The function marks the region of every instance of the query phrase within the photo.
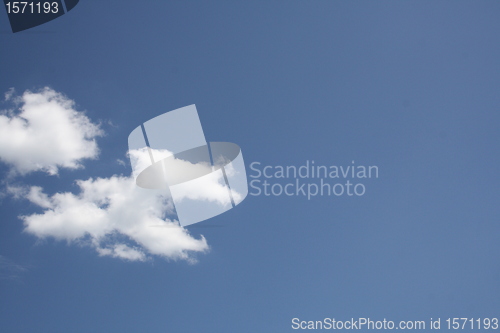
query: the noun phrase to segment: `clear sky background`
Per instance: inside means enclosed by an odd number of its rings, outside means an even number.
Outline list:
[[[84,170],[60,170],[56,177],[39,171],[7,181],[8,165],[0,165],[3,195],[0,202],[0,332],[289,332],[294,316],[303,320],[342,319],[369,317],[374,320],[426,320],[441,317],[500,317],[500,288],[499,136],[500,124],[500,3],[491,1],[116,1],[82,0],[71,12],[49,23],[13,35],[4,10],[0,10],[0,93],[15,87],[17,94],[48,86],[72,99],[93,123],[101,122],[105,136],[96,139],[100,149],[99,159],[84,161]],[[207,140],[236,142],[241,148],[247,166],[255,160],[265,165],[303,165],[307,159],[323,165],[378,165],[380,178],[366,181],[367,193],[361,197],[317,197],[310,200],[300,196],[250,196],[233,210],[187,229],[194,238],[205,237],[211,251],[194,254],[197,264],[154,256],[142,263],[98,255],[93,248],[47,238],[43,241],[25,231],[19,216],[43,212],[38,206],[5,194],[8,183],[43,187],[48,194],[65,191],[78,192],[75,180],[131,173],[126,155],[128,134],[139,124],[162,113],[191,104],[197,106]],[[0,110],[12,107],[4,101]]]

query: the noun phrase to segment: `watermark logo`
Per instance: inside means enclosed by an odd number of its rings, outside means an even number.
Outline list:
[[[133,130],[128,138],[129,148],[128,153],[136,183],[140,187],[145,189],[162,191],[171,197],[180,225],[185,226],[199,222],[220,214],[234,207],[244,200],[248,193],[247,177],[241,150],[236,144],[227,142],[211,142],[207,143],[195,105],[191,105],[162,114],[142,124]]]
[[[310,199],[317,196],[329,196],[338,197],[342,196],[357,197],[365,195],[367,188],[366,181],[379,177],[379,168],[375,165],[361,165],[357,164],[352,160],[350,164],[344,165],[319,165],[313,160],[306,160],[304,164],[298,166],[292,165],[283,166],[281,165],[264,165],[260,162],[251,162],[250,167],[251,171],[250,176],[250,195],[254,196],[258,196],[262,195],[267,196],[301,196]]]
[[[53,20],[63,15],[73,9],[78,4],[79,0],[66,0],[44,1],[16,1],[4,0],[4,3],[12,30],[14,33],[35,27]]]

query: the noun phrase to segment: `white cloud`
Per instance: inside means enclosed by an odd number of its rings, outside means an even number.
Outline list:
[[[10,165],[13,172],[24,174],[35,171],[43,171],[53,175],[57,174],[59,168],[67,168],[74,169],[82,167],[81,163],[82,159],[95,159],[99,153],[95,138],[103,134],[98,125],[93,123],[81,112],[75,110],[75,102],[47,87],[37,92],[26,91],[23,95],[16,98],[12,97],[14,90],[9,90],[5,95],[6,100],[14,100],[17,106],[17,110],[3,111],[0,115],[0,160]]]
[[[132,261],[143,261],[157,255],[168,259],[194,261],[194,254],[206,252],[209,248],[204,237],[194,238],[176,222],[169,219],[169,215],[175,216],[172,200],[167,186],[162,190],[143,189],[137,186],[134,178],[115,175],[109,178],[100,178],[76,181],[79,188],[79,193],[66,192],[49,195],[39,186],[6,185],[6,193],[16,198],[24,198],[40,208],[40,212],[19,217],[24,221],[24,231],[41,239],[50,238],[93,247],[99,255],[119,258]],[[75,110],[75,102],[48,87],[36,92],[27,91],[17,98],[12,88],[5,95],[5,99],[15,104],[15,109],[0,112],[0,160],[10,165],[12,174],[24,175],[34,171],[42,171],[55,176],[60,168],[80,168],[84,159],[96,159],[99,152],[95,138],[103,134],[100,128],[81,112]],[[195,196],[197,200],[221,201],[223,190],[227,191],[221,179],[209,178],[200,194],[196,194],[196,189],[187,188],[180,196],[188,198]],[[174,160],[174,170],[182,178],[211,172],[211,166]],[[131,152],[130,158],[144,169],[152,163],[147,149],[136,153]],[[152,151],[158,161],[171,155],[169,151]],[[118,159],[120,164],[126,163]]]
[[[7,101],[11,99],[11,97],[15,94],[15,90],[13,87],[11,88],[5,93],[4,98],[5,96],[5,101]]]
[[[116,160],[117,164],[120,164],[118,165],[122,166],[126,167],[127,165],[122,159],[118,159]]]
[[[136,178],[149,167],[152,165],[150,156],[152,155],[154,161],[159,161],[156,168],[142,175],[142,179],[139,180],[138,184],[162,184],[165,186],[168,184],[178,184],[175,189],[176,199],[180,201],[187,199],[214,202],[224,206],[230,204],[230,199],[222,172],[213,172],[213,167],[207,162],[203,162],[193,163],[189,161],[178,158],[166,158],[174,154],[166,150],[151,149],[146,147],[139,149],[129,150],[128,155],[130,157],[133,173]],[[226,174],[230,177],[234,175],[236,171],[232,165],[224,162]],[[238,202],[242,200],[242,195],[231,188],[231,196]],[[196,183],[191,181],[197,179]]]
[[[98,253],[103,256],[109,256],[116,257],[133,261],[144,261],[146,258],[145,254],[139,249],[130,248],[130,247],[124,244],[115,244],[111,247],[105,248],[97,248]]]
[[[156,255],[171,259],[181,259],[193,261],[192,253],[208,251],[208,244],[203,236],[199,239],[193,238],[187,231],[176,223],[166,219],[167,214],[172,212],[173,207],[169,196],[155,190],[145,190],[137,187],[134,180],[129,177],[114,176],[110,177],[76,181],[81,191],[77,195],[68,192],[55,194],[51,196],[44,193],[40,187],[33,187],[24,190],[22,196],[43,209],[43,213],[21,216],[25,226],[25,231],[40,238],[52,237],[56,239],[87,244],[95,248],[100,255],[122,258],[128,260],[146,260],[149,255]]]

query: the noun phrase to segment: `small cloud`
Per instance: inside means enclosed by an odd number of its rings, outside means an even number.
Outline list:
[[[28,270],[27,268],[21,265],[13,263],[12,261],[8,259],[4,256],[0,255],[0,280],[15,280],[19,278],[20,278],[21,274],[22,274]]]
[[[17,98],[13,98],[14,90],[10,89],[5,95],[7,100],[15,100],[16,110],[5,110],[0,116],[0,160],[10,165],[12,173],[22,175],[36,171],[42,171],[55,176],[60,168],[74,169],[82,167],[81,160],[97,158],[99,152],[95,138],[103,135],[103,131],[80,111],[75,110],[75,102],[60,93],[46,87],[37,92],[25,91],[23,95]]]
[[[117,163],[122,166],[127,166],[127,165],[123,160],[119,159],[117,159]]]
[[[143,251],[138,249],[129,247],[125,244],[119,244],[115,244],[110,247],[106,248],[96,248],[97,252],[102,256],[110,256],[127,260],[132,261],[146,261],[146,256]]]
[[[5,95],[5,101],[9,101],[14,94],[15,94],[15,90],[12,86],[5,94],[4,97]]]
[[[29,191],[29,190],[27,187],[23,186],[12,185],[8,185],[5,190],[7,194],[11,196],[16,199],[24,198]]]
[[[107,125],[109,125],[111,127],[116,128],[120,127],[119,126],[115,124],[110,120],[108,120],[106,121]]]

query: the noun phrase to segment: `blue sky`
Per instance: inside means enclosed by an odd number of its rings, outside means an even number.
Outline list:
[[[100,1],[83,0],[70,12],[52,22],[12,35],[5,11],[0,13],[0,92],[15,88],[17,96],[49,87],[77,103],[73,106],[101,128],[103,135],[94,137],[100,151],[97,159],[81,159],[81,169],[59,168],[57,176],[40,171],[9,177],[10,166],[1,155],[2,197],[0,203],[0,331],[11,332],[292,332],[292,318],[311,320],[369,317],[374,320],[424,320],[453,317],[481,318],[498,316],[500,268],[498,169],[500,63],[499,4],[493,1],[383,1],[379,2],[289,1],[256,2]],[[144,262],[98,255],[95,248],[49,237],[42,239],[26,231],[20,216],[44,213],[40,206],[8,193],[7,187],[39,186],[49,195],[65,192],[80,193],[75,180],[131,174],[126,154],[128,134],[141,123],[159,114],[196,103],[207,141],[232,141],[241,147],[249,176],[249,165],[256,160],[264,165],[302,165],[308,160],[324,165],[378,165],[380,178],[366,180],[366,194],[360,197],[249,196],[233,210],[188,228],[191,237],[206,240],[209,251],[190,253],[197,263],[154,255]],[[0,110],[13,108],[12,101],[3,101]]]

